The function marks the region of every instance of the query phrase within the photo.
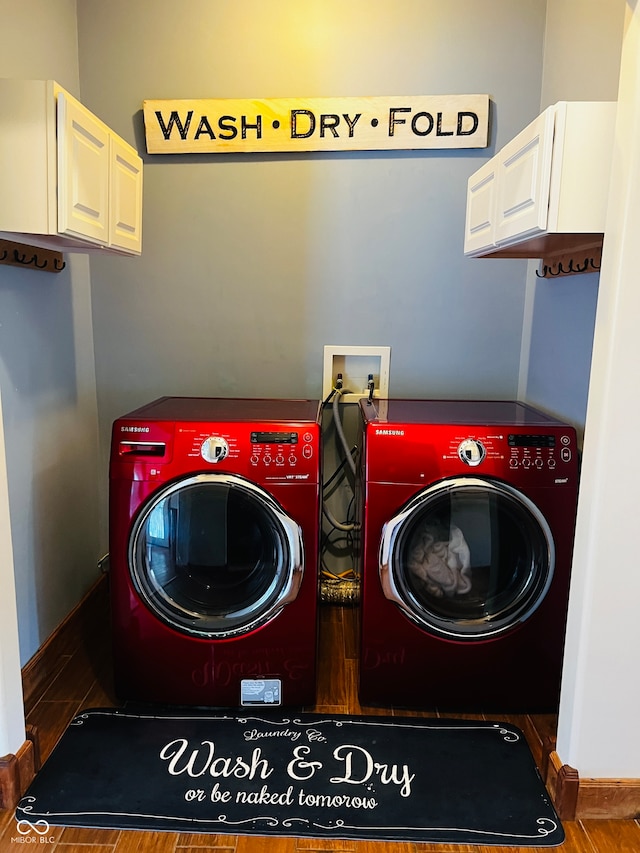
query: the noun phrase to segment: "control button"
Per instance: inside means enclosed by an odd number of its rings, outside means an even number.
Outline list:
[[[517,458],[513,457],[512,457],[509,462],[510,468],[514,469],[517,468],[519,463]]]
[[[302,454],[304,458],[309,459],[313,456],[313,448],[311,445],[307,444],[303,446],[302,450]]]
[[[543,463],[544,464],[542,459],[538,457],[539,458],[536,458],[534,463],[536,468],[540,469],[543,467]]]
[[[486,450],[482,442],[472,439],[466,439],[458,445],[458,455],[462,462],[471,467],[475,467],[481,464],[486,455]]]
[[[219,436],[210,436],[201,444],[200,453],[203,459],[210,463],[215,464],[226,458],[229,452],[229,448],[225,439]]]
[[[570,438],[568,435],[564,435],[560,437],[561,444],[562,444],[566,446],[570,444]]]
[[[265,454],[263,457],[263,461],[265,465],[270,465],[272,461],[272,458],[270,454]]]
[[[523,466],[526,470],[527,469],[531,467],[531,461],[529,458],[525,458],[523,461]]]
[[[255,454],[250,457],[250,463],[255,466],[256,465],[257,465],[259,461],[259,457]]]
[[[294,453],[289,456],[289,464],[293,466],[294,464],[295,466],[297,462],[297,458]]]
[[[306,443],[312,442],[313,438],[312,434],[308,431],[304,433],[303,437],[303,441],[308,442]]]
[[[570,449],[564,446],[561,450],[561,460],[564,462],[568,462],[572,459],[572,454]]]
[[[278,455],[275,460],[276,462],[276,464],[280,465],[284,464],[284,458],[282,454],[278,454]]]
[[[548,461],[548,467],[551,469],[555,469],[556,465],[556,461],[554,458],[550,458]]]

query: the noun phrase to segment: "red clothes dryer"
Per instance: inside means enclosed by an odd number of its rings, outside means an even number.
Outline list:
[[[578,464],[575,429],[518,402],[379,400],[362,403],[361,554],[360,697],[362,703],[474,712],[491,711],[552,711],[558,704],[578,489]]]
[[[315,698],[321,466],[320,402],[305,400],[224,399],[164,397],[122,417],[113,425],[110,470],[110,563],[115,685],[119,698],[176,705],[228,707],[313,704]]]

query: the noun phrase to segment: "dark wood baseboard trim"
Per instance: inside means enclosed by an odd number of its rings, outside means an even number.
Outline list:
[[[549,754],[545,781],[558,815],[563,820],[581,820],[594,819],[617,820],[633,820],[640,818],[640,779],[580,778],[578,771],[569,766],[561,764],[559,756],[554,751]]]
[[[38,697],[43,693],[46,686],[56,676],[68,655],[72,654],[78,643],[78,638],[95,634],[95,624],[101,624],[103,614],[108,606],[108,576],[105,574],[100,576],[78,604],[68,615],[22,669],[22,680],[25,711],[25,717],[32,710]]]
[[[36,772],[36,752],[33,740],[27,739],[15,754],[10,754],[0,758],[0,809],[13,809],[16,805],[34,777]]]
[[[579,785],[579,774],[575,769],[561,763],[558,755],[554,750],[549,756],[547,767],[546,784],[557,812],[561,820],[575,820]]]

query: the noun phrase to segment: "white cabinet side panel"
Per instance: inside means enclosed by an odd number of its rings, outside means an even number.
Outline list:
[[[0,79],[0,231],[32,233],[45,233],[56,226],[55,216],[51,219],[48,204],[48,194],[52,188],[55,197],[56,176],[55,171],[55,160],[50,158],[50,151],[55,159],[55,116],[49,111],[47,81]]]
[[[607,208],[617,104],[613,102],[571,102],[558,105],[565,117],[557,124],[552,171],[548,230],[557,232],[603,233]]]

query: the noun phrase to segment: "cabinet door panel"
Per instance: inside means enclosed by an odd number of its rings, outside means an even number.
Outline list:
[[[545,231],[547,224],[554,127],[554,107],[550,107],[504,147],[498,156],[499,160],[497,182],[496,245],[500,246],[514,238]]]
[[[497,158],[493,158],[469,178],[468,184],[464,250],[466,254],[492,247],[494,242],[495,199]]]
[[[94,242],[106,245],[108,241],[109,145],[109,131],[98,119],[78,102],[66,93],[60,92],[57,101],[58,125],[58,233],[81,236]]]
[[[138,255],[141,251],[142,199],[142,162],[134,150],[118,137],[112,136],[111,143],[110,227],[110,245]]]

